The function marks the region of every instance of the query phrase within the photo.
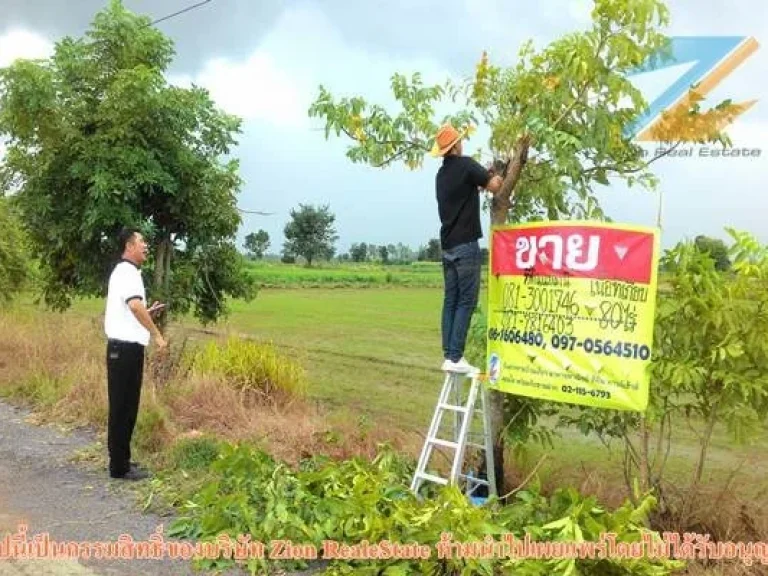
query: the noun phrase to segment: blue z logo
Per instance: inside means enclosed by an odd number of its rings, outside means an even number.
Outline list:
[[[649,105],[649,109],[627,130],[640,141],[655,141],[665,117],[686,112],[690,104],[689,92],[692,84],[697,84],[695,91],[703,98],[727,76],[757,50],[759,45],[753,37],[675,37],[671,39],[671,58],[661,62],[651,61],[644,67],[635,71],[632,75],[666,68],[677,65],[695,63],[688,71]],[[749,109],[757,100],[753,100],[739,104],[731,104],[732,116],[734,118]],[[696,140],[696,133],[691,134],[684,130],[677,130],[673,127],[673,140],[692,141]]]

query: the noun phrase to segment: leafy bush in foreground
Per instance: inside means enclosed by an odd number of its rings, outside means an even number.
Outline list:
[[[421,501],[408,490],[409,468],[390,449],[382,450],[372,463],[357,459],[337,463],[317,457],[303,462],[296,472],[262,452],[243,446],[227,446],[211,468],[218,478],[201,489],[184,508],[183,516],[172,524],[170,534],[205,542],[230,543],[230,553],[215,560],[198,558],[200,565],[210,568],[224,568],[238,561],[232,558],[242,535],[248,535],[251,543],[263,543],[263,556],[241,560],[254,573],[268,573],[271,568],[296,569],[307,568],[307,560],[329,560],[326,574],[495,574],[501,571],[522,575],[593,575],[662,576],[681,566],[664,559],[634,558],[522,558],[497,547],[495,554],[487,543],[529,539],[535,542],[599,542],[603,534],[612,534],[616,543],[640,543],[645,538],[659,538],[643,528],[648,513],[656,502],[648,496],[637,509],[628,504],[612,513],[600,507],[593,498],[585,498],[572,489],[560,490],[548,500],[534,489],[519,492],[514,503],[502,507],[496,500],[477,507],[455,488],[444,489]],[[307,558],[277,559],[271,543],[279,540],[292,543]],[[390,558],[360,558],[361,545],[371,544],[380,552],[390,551]],[[407,546],[396,554],[394,545]]]

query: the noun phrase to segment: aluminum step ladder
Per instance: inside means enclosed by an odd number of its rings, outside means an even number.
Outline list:
[[[445,378],[411,485],[411,490],[418,496],[424,482],[431,482],[441,485],[459,485],[468,497],[476,503],[481,503],[484,499],[475,495],[479,487],[486,487],[488,496],[497,496],[494,470],[493,445],[487,388],[483,384],[485,376],[479,373],[465,373],[446,372]],[[431,458],[435,447],[453,450],[453,458],[450,473],[447,478],[428,472]],[[467,447],[479,450],[484,456],[485,479],[480,471],[476,474],[464,470],[465,458]],[[452,438],[448,439],[439,437],[444,414],[453,412]],[[479,413],[483,432],[473,432],[472,427]],[[465,402],[461,401],[467,379],[470,383]],[[476,436],[480,436],[479,442],[472,441]],[[478,397],[480,401],[476,408]]]

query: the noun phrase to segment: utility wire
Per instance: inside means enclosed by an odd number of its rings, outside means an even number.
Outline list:
[[[213,0],[204,0],[198,3],[187,7],[174,13],[168,15],[149,23],[147,26],[152,26],[156,24],[170,19],[182,14],[193,10],[211,2]]]
[[[270,216],[275,214],[271,212],[266,212],[253,210],[249,210],[238,208],[237,208],[241,213],[257,215],[266,216]]]

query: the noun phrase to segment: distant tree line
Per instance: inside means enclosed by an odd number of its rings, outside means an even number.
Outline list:
[[[309,266],[318,261],[329,261],[335,258],[340,261],[361,263],[368,262],[389,265],[401,265],[419,261],[428,261],[437,262],[441,260],[441,246],[438,238],[429,239],[426,244],[414,249],[402,243],[379,244],[362,242],[353,243],[347,252],[336,254],[336,244],[338,237],[334,222],[336,218],[328,205],[318,206],[299,204],[298,208],[291,209],[289,222],[284,227],[284,241],[281,253],[281,261],[285,263],[295,263],[300,257]],[[243,247],[251,259],[262,259],[270,245],[270,238],[266,231],[261,229],[246,235]]]
[[[414,249],[402,243],[379,244],[362,242],[353,243],[347,252],[336,254],[335,244],[338,239],[335,223],[335,216],[328,205],[318,206],[299,204],[298,208],[291,210],[289,222],[284,227],[285,240],[282,247],[281,262],[286,263],[294,263],[301,257],[309,267],[316,261],[330,261],[335,257],[338,261],[361,263],[367,262],[388,265],[405,265],[415,262],[439,262],[441,258],[441,246],[438,238],[429,239],[426,244]],[[264,229],[246,235],[243,247],[251,259],[262,259],[270,245],[270,237]],[[484,263],[488,262],[488,250],[484,247],[482,251]]]
[[[431,238],[426,245],[421,246],[415,250],[402,243],[382,245],[363,242],[352,244],[348,252],[340,256],[340,260],[356,262],[374,262],[384,264],[409,264],[415,261],[439,261],[441,256],[439,240]]]

